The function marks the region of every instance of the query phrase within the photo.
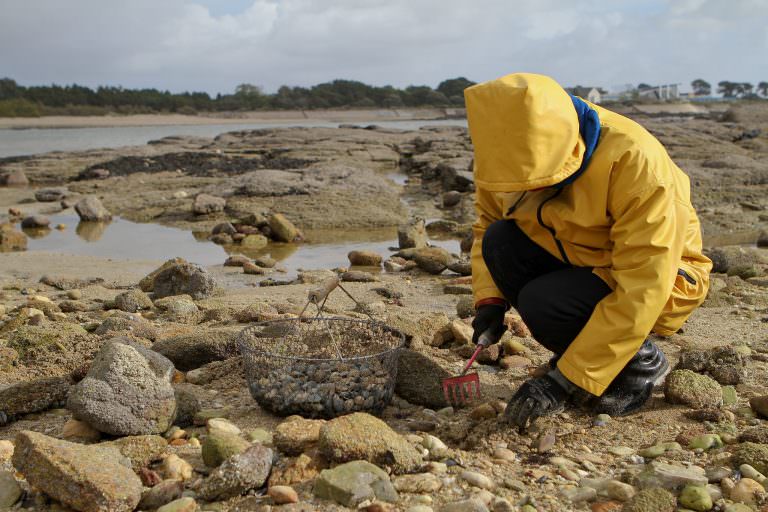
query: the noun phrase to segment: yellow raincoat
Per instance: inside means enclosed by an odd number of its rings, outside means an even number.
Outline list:
[[[501,296],[481,256],[482,237],[487,227],[496,220],[512,218],[531,239],[554,256],[575,266],[589,267],[613,289],[596,307],[588,322],[557,363],[560,370],[572,383],[595,395],[601,395],[636,352],[651,331],[667,336],[677,331],[706,296],[712,262],[702,254],[700,226],[690,199],[689,178],[675,165],[659,141],[638,124],[618,114],[591,104],[600,117],[600,140],[585,171],[554,198],[552,186],[572,175],[581,165],[585,145],[579,133],[579,121],[570,97],[552,78],[531,74],[513,74],[465,89],[469,128],[475,152],[474,166],[477,216],[472,254],[474,300]]]

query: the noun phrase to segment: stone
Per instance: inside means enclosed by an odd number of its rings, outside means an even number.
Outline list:
[[[261,234],[247,234],[240,242],[241,246],[250,250],[256,250],[264,248],[268,245],[269,239],[265,236]]]
[[[9,172],[2,176],[2,185],[9,187],[25,187],[29,186],[30,182],[25,173],[21,169],[17,169]]]
[[[764,418],[768,418],[768,396],[759,396],[751,398],[749,402],[752,409],[759,417]]]
[[[203,482],[198,491],[198,496],[207,501],[217,501],[236,497],[250,490],[262,487],[266,481],[272,468],[273,450],[256,443],[243,452],[232,456],[222,462]]]
[[[89,443],[98,442],[101,437],[101,433],[86,423],[78,420],[70,419],[63,425],[61,438],[69,441]]]
[[[471,498],[455,502],[448,503],[442,506],[439,510],[439,512],[488,512],[488,507],[482,500],[475,498]]]
[[[427,234],[425,228],[425,224],[423,219],[417,219],[398,227],[398,245],[400,249],[417,248],[423,248],[427,246]]]
[[[294,459],[283,460],[279,465],[273,467],[272,473],[269,479],[269,487],[280,485],[291,485],[298,484],[312,480],[318,475],[321,470],[328,466],[325,460],[314,450],[311,452],[302,454]]]
[[[458,316],[462,319],[469,318],[475,315],[474,300],[473,296],[464,296],[459,299],[456,306],[456,311]]]
[[[196,215],[204,215],[221,212],[225,209],[226,201],[224,198],[215,196],[208,194],[201,193],[195,197],[192,208],[192,212]]]
[[[754,469],[763,474],[768,474],[768,444],[763,444],[751,442],[743,442],[731,450],[733,455],[732,462],[735,466],[740,466],[743,464],[747,464],[753,467]]]
[[[720,448],[724,446],[724,444],[719,435],[715,434],[705,434],[694,437],[688,444],[689,449],[696,449],[707,450],[715,448]]]
[[[297,492],[291,487],[278,485],[269,487],[267,494],[273,501],[276,505],[280,505],[293,503],[297,503],[299,499]]]
[[[491,404],[485,403],[474,408],[470,413],[471,418],[477,421],[482,421],[488,419],[496,418],[497,413],[494,407]]]
[[[245,256],[237,254],[239,255],[233,255],[227,258],[224,263],[224,267],[242,267],[246,263],[251,263],[251,259]]]
[[[344,272],[339,276],[343,282],[376,282],[379,280],[373,273],[357,270],[350,271]]]
[[[198,507],[196,502],[193,498],[189,497],[184,497],[173,501],[157,509],[156,512],[195,512]]]
[[[622,509],[622,512],[675,512],[677,503],[675,496],[665,489],[659,488],[652,488],[639,491],[629,502],[627,502]]]
[[[458,274],[462,276],[471,276],[472,272],[472,267],[470,259],[458,259],[449,263],[448,268],[449,270]]]
[[[703,468],[692,466],[688,468],[671,464],[654,462],[646,466],[646,469],[636,476],[634,482],[635,486],[642,489],[646,489],[658,487],[672,490],[681,488],[686,485],[695,485],[704,486],[709,482]]]
[[[724,512],[754,512],[754,508],[750,506],[740,503],[733,503],[725,506]]]
[[[268,221],[268,225],[271,230],[273,239],[280,242],[293,242],[299,240],[301,237],[301,233],[295,225],[282,214],[278,213],[269,216]]]
[[[440,364],[436,358],[430,357],[429,353],[421,350],[406,349],[401,350],[395,390],[398,395],[411,403],[435,409],[439,409],[447,406],[441,383],[443,379],[454,376],[459,370],[451,369],[445,365]]]
[[[13,506],[22,496],[23,492],[19,484],[15,479],[13,474],[7,471],[0,470],[0,509],[4,510]]]
[[[765,488],[758,482],[749,478],[742,478],[731,491],[729,496],[732,501],[752,505],[756,505],[762,501],[766,494]]]
[[[209,434],[215,431],[222,432],[228,434],[239,435],[243,434],[240,428],[224,418],[212,418],[207,421],[206,429]]]
[[[94,360],[85,378],[71,389],[66,406],[77,420],[84,421],[101,432],[121,436],[162,433],[170,427],[177,411],[174,391],[170,383],[175,368],[168,359],[127,338],[113,338],[104,344]]]
[[[17,436],[13,464],[24,475],[29,484],[55,499],[77,510],[85,512],[130,512],[139,504],[142,491],[142,482],[131,469],[128,461],[122,458],[116,450],[77,444],[59,440],[32,431],[22,431]]]
[[[163,461],[159,469],[164,478],[168,480],[172,480],[185,481],[191,479],[193,475],[193,467],[185,460],[174,454],[169,454]]]
[[[53,408],[57,407],[66,402],[72,380],[68,377],[53,377],[20,382],[9,386],[0,388],[0,409],[7,417],[12,418],[26,414],[44,411]]]
[[[50,224],[50,220],[46,216],[40,215],[33,215],[23,219],[20,226],[24,229],[39,229],[48,228]]]
[[[721,387],[715,380],[705,375],[699,374],[689,370],[674,370],[667,376],[664,390],[666,400],[671,403],[682,404],[694,408],[701,409],[710,407],[716,408],[721,406],[723,400]]]
[[[442,201],[443,207],[449,208],[453,207],[457,205],[461,202],[462,196],[461,192],[455,191],[448,191],[443,193],[442,197]]]
[[[161,482],[144,492],[140,502],[138,508],[142,510],[154,510],[182,497],[184,489],[184,485],[181,480],[169,479]]]
[[[438,247],[428,247],[417,250],[413,258],[419,268],[430,274],[436,275],[442,273],[451,263],[454,259],[447,250]]]
[[[314,495],[319,498],[334,501],[344,506],[355,508],[364,501],[374,499],[392,503],[398,500],[398,494],[391,483],[388,474],[378,467],[366,461],[358,460],[339,465],[332,469],[323,470],[315,481],[313,491]]]
[[[159,340],[152,345],[152,350],[162,355],[170,360],[176,368],[182,371],[187,371],[195,369],[214,361],[227,359],[239,355],[236,339],[237,331],[232,329],[204,329],[193,332]]]
[[[689,485],[689,486],[684,487],[678,499],[681,505],[689,509],[697,511],[707,511],[713,508],[713,501],[706,487]]]
[[[211,233],[212,235],[223,234],[232,235],[238,232],[234,225],[229,222],[218,223],[212,230]]]
[[[153,308],[153,302],[143,291],[136,289],[130,290],[117,295],[114,301],[117,308],[123,311],[131,313],[135,313],[141,310],[147,310]]]
[[[317,420],[305,419],[298,416],[292,416],[276,426],[274,430],[273,441],[275,446],[279,451],[289,455],[299,455],[314,447],[319,441],[321,428],[326,422],[323,420]]]
[[[265,429],[258,428],[251,430],[246,434],[249,440],[254,443],[259,443],[266,446],[271,446],[273,443],[273,434]]]
[[[218,467],[227,459],[231,456],[245,452],[251,445],[250,443],[238,435],[217,431],[215,431],[206,436],[202,444],[202,458],[206,465],[210,467]]]
[[[87,196],[77,202],[74,208],[82,221],[87,222],[106,222],[112,220],[112,214],[106,209],[98,198],[94,196]]]
[[[23,251],[27,249],[27,236],[22,232],[15,230],[9,225],[0,225],[0,252]]]
[[[629,501],[634,496],[636,492],[634,487],[626,483],[615,480],[610,480],[605,486],[604,490],[608,497],[615,500],[623,502]]]
[[[460,478],[468,483],[473,486],[491,491],[496,487],[494,482],[489,478],[483,474],[467,470],[461,472]]]
[[[179,263],[171,265],[157,273],[153,280],[152,289],[156,298],[161,298],[171,296],[186,294],[196,300],[202,299],[211,295],[217,287],[215,279],[206,271],[201,267],[197,265],[188,263]]]
[[[451,329],[454,339],[460,343],[467,345],[472,344],[472,340],[474,332],[471,326],[460,320],[455,320],[450,324]],[[474,352],[474,346],[473,349]]]
[[[10,461],[14,451],[14,446],[12,442],[8,440],[0,440],[0,464],[7,461]]]
[[[681,352],[679,362],[674,369],[687,369],[694,372],[707,374],[723,385],[732,385],[739,384],[746,376],[746,367],[744,356],[740,354],[737,348],[732,346],[721,346],[706,350],[690,349]]]
[[[393,482],[394,488],[399,492],[422,494],[428,494],[438,491],[442,486],[442,480],[437,476],[431,473],[418,473],[420,474],[404,475],[396,477]]]
[[[243,273],[249,275],[265,275],[268,271],[268,269],[263,268],[251,262],[246,262],[248,263],[243,264],[242,269],[243,267]]]
[[[730,385],[722,386],[723,401],[723,405],[727,407],[729,406],[733,406],[738,404],[738,394],[734,386]]]
[[[366,266],[377,267],[381,266],[383,257],[374,251],[358,250],[353,250],[348,253],[348,258],[352,266]]]
[[[233,315],[236,320],[241,323],[260,322],[277,319],[279,314],[277,309],[273,306],[265,302],[255,302],[250,304],[243,309],[237,312]]]
[[[513,451],[506,448],[500,447],[496,447],[493,452],[493,458],[499,460],[509,462],[515,462],[517,459],[517,455]]]
[[[35,192],[34,196],[37,201],[42,202],[55,202],[60,201],[66,197],[69,192],[64,188],[45,188],[39,190]]]
[[[125,457],[129,459],[134,470],[137,471],[141,468],[147,466],[152,462],[160,459],[168,445],[167,441],[161,436],[153,435],[142,435],[140,436],[128,436],[119,438],[112,441],[102,443],[98,446],[115,448]]]
[[[166,261],[162,265],[140,280],[139,287],[143,292],[152,292],[154,288],[154,281],[159,273],[172,267],[183,264],[188,264],[188,262],[182,258],[177,257]],[[46,279],[48,276],[44,276]]]
[[[401,436],[394,431],[383,421],[368,414],[359,412],[330,420],[320,428],[319,445],[320,452],[330,460],[336,462],[344,462],[356,460],[365,460],[379,465],[391,467],[395,474],[414,472],[422,464],[422,458],[418,451]]]
[[[154,341],[157,336],[157,329],[149,322],[141,316],[130,314],[118,315],[120,314],[114,314],[103,321],[96,329],[93,333],[101,336],[110,335],[114,335],[128,331],[131,335]]]
[[[183,323],[197,323],[200,317],[200,313],[199,309],[190,296],[186,295],[180,295],[176,296],[170,296],[155,300],[154,304],[162,313],[165,318],[172,321]]]

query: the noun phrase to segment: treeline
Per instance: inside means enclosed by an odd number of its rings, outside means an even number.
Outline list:
[[[768,97],[768,81],[761,81],[755,87],[752,83],[746,82],[719,81],[717,85],[717,93],[726,98],[756,99],[762,96],[764,98]],[[710,83],[702,79],[696,79],[690,83],[696,96],[709,96],[712,91],[712,87]]]
[[[274,94],[265,94],[260,87],[249,84],[239,84],[233,94],[218,94],[214,97],[204,92],[173,93],[154,89],[129,89],[102,86],[95,89],[77,85],[23,86],[8,78],[0,79],[0,117],[35,117],[45,115],[101,115],[109,113],[130,114],[168,112],[186,114],[226,111],[288,109],[438,107],[460,107],[464,106],[463,89],[475,83],[462,77],[442,81],[436,89],[426,86],[411,86],[401,89],[390,86],[378,87],[351,80],[336,80],[306,88],[283,86]]]

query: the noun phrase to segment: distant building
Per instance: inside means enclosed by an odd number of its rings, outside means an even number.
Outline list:
[[[653,99],[661,101],[679,100],[680,98],[679,84],[666,84],[637,90],[639,98]]]
[[[604,92],[600,89],[595,87],[589,87],[577,86],[570,88],[566,88],[566,91],[573,95],[578,96],[592,103],[599,104],[602,100],[602,96]]]

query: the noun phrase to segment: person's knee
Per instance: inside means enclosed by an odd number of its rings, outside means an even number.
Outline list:
[[[508,227],[509,221],[504,220],[500,220],[494,222],[487,227],[482,240],[483,255],[486,262],[488,259],[487,255],[494,253],[507,243],[508,239],[509,225]]]

